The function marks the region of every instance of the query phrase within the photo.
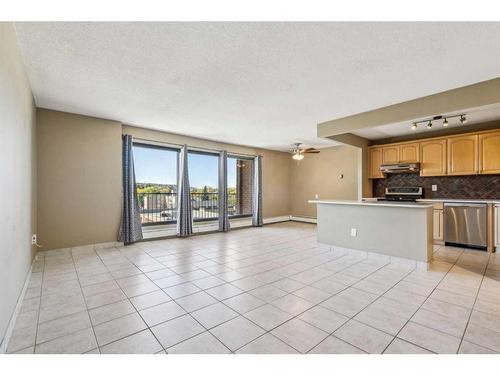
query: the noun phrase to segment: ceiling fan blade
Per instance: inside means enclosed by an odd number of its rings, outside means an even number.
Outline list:
[[[321,153],[320,152],[320,150],[312,149],[308,149],[310,150],[305,150],[304,153],[315,154]]]

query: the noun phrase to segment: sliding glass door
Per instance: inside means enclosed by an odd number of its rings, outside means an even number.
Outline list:
[[[178,166],[179,150],[168,148],[155,146],[139,143],[134,143],[134,163],[139,204],[142,225],[164,224],[175,223],[177,215],[177,188]]]
[[[230,156],[228,158],[228,209],[230,217],[246,217],[252,215],[253,174],[253,159]]]
[[[219,170],[218,166],[219,154],[194,151],[189,151],[188,156],[189,178],[191,190],[192,215],[194,221],[216,220],[218,217],[218,204],[219,200],[218,193],[218,176]]]
[[[171,148],[139,143],[134,143],[134,162],[142,226],[175,223],[177,216],[177,189],[179,154],[179,150]],[[219,154],[189,150],[188,155],[188,160],[192,213],[194,221],[218,220],[219,188]],[[230,218],[252,216],[253,172],[253,159],[228,155],[227,159],[228,211]]]

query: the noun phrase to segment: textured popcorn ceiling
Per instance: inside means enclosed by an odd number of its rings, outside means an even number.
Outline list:
[[[297,140],[312,146],[325,146],[333,143],[316,138],[317,123],[428,95],[500,76],[500,23],[468,23],[181,23],[15,23],[37,106],[116,120],[139,126],[228,142],[284,150]]]

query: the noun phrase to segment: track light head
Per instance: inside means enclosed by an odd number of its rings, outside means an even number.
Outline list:
[[[411,127],[411,130],[415,131],[416,129],[417,131],[417,124],[418,123],[414,122]]]
[[[467,119],[466,119],[465,115],[461,115],[460,118],[460,122],[463,126],[464,125],[467,123]]]
[[[449,124],[448,120],[445,118],[443,122],[443,127],[447,127]]]
[[[427,125],[427,128],[430,128],[428,129],[432,128],[433,125],[431,120],[430,119]]]

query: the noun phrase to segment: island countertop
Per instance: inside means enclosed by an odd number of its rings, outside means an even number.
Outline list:
[[[422,209],[433,208],[432,204],[419,203],[390,201],[375,201],[353,200],[310,200],[309,203],[318,204],[341,205],[371,206],[376,207],[396,207],[407,208]]]

